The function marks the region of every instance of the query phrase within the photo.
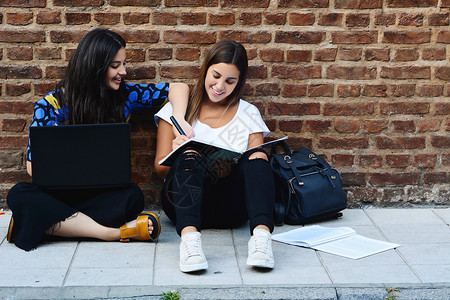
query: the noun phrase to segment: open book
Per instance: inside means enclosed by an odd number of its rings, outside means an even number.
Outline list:
[[[237,161],[245,152],[255,148],[263,147],[267,147],[277,143],[288,138],[287,136],[278,139],[267,142],[247,150],[243,152],[238,152],[229,148],[216,144],[212,142],[208,142],[195,137],[190,139],[183,143],[167,155],[166,157],[159,161],[159,165],[171,166],[180,153],[185,147],[190,146],[204,156],[211,160],[221,159],[226,160],[232,160]]]
[[[329,228],[316,225],[312,225],[273,235],[272,239],[276,241],[298,246],[305,247],[353,259],[357,259],[395,248],[401,245],[367,238],[357,234],[351,227],[343,227]]]

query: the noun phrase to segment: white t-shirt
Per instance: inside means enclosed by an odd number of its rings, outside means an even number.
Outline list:
[[[264,122],[258,109],[253,105],[241,99],[236,113],[232,120],[224,126],[217,128],[213,128],[196,120],[192,125],[196,137],[204,141],[210,142],[239,152],[245,151],[248,147],[248,139],[250,134],[262,132],[265,137],[270,131]],[[158,126],[159,120],[162,119],[171,124],[170,116],[172,116],[172,104],[169,102],[154,116],[156,125]]]

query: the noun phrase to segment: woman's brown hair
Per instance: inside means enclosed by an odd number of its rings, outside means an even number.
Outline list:
[[[205,97],[207,97],[205,87],[204,85],[207,72],[211,65],[222,63],[232,64],[236,66],[239,71],[239,77],[238,82],[232,93],[228,96],[227,100],[229,106],[236,104],[240,99],[244,89],[248,68],[248,60],[246,50],[241,44],[231,40],[222,40],[213,46],[207,53],[201,69],[199,79],[196,84],[191,93],[185,119],[191,124],[198,119],[202,102]]]

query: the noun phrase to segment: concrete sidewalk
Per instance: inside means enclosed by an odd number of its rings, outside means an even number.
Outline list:
[[[200,273],[184,274],[178,270],[178,250],[179,240],[174,228],[165,215],[161,214],[162,232],[156,243],[136,242],[131,243],[88,241],[68,241],[45,244],[30,252],[26,252],[7,242],[5,237],[10,217],[10,212],[0,216],[0,234],[2,238],[0,246],[0,299],[79,299],[106,298],[160,299],[162,293],[177,289],[183,299],[381,299],[396,294],[401,299],[450,299],[450,208],[388,209],[346,209],[342,219],[319,223],[326,227],[350,226],[359,234],[367,237],[402,244],[398,248],[357,260],[350,259],[313,250],[274,242],[275,268],[271,271],[263,271],[249,268],[246,264],[249,231],[247,226],[232,230],[206,230],[202,232],[203,248],[209,263],[209,270]],[[284,225],[275,229],[275,233],[283,232],[298,227]]]

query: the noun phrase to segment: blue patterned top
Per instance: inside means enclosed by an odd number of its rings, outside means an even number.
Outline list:
[[[130,119],[132,113],[150,107],[162,107],[168,100],[169,83],[147,84],[142,84],[126,83],[126,91],[128,95],[124,109],[125,117],[127,121]],[[37,102],[34,108],[32,121],[30,127],[35,126],[53,126],[62,125],[68,116],[68,111],[67,107],[61,107],[57,99],[57,91],[52,91]],[[30,140],[28,143],[26,158],[31,162]]]

